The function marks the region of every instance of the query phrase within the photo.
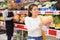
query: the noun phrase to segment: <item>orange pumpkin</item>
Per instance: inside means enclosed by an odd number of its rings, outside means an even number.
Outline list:
[[[13,8],[17,8],[19,6],[17,4],[13,4]]]
[[[20,15],[16,14],[14,16],[14,21],[19,21],[19,16]]]
[[[20,22],[24,22],[25,18],[25,15],[23,14],[21,14],[20,18]]]

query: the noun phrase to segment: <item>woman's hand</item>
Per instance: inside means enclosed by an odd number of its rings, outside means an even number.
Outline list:
[[[39,26],[43,26],[43,25],[42,21],[39,25]]]
[[[46,24],[45,24],[48,28],[51,27],[51,22],[50,22]]]

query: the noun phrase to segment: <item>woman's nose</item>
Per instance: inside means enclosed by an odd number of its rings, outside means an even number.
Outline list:
[[[39,9],[35,10],[38,11],[38,10]]]

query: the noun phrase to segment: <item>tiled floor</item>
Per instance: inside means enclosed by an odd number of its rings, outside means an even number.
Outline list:
[[[60,40],[58,38],[50,36],[47,36],[47,40]]]
[[[6,34],[0,34],[0,40],[7,40],[7,38]],[[56,38],[51,36],[47,36],[47,40],[60,40]],[[12,39],[13,39],[13,38],[12,37]]]
[[[6,34],[0,34],[0,40],[7,40],[7,38]],[[13,38],[11,39],[13,40]]]
[[[0,34],[0,40],[7,40],[6,34]]]

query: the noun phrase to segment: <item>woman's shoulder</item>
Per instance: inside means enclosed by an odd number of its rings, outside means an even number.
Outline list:
[[[25,20],[30,20],[30,17],[26,16],[28,17],[25,17]]]
[[[29,19],[31,17],[26,16],[28,17],[25,17],[25,19]]]

